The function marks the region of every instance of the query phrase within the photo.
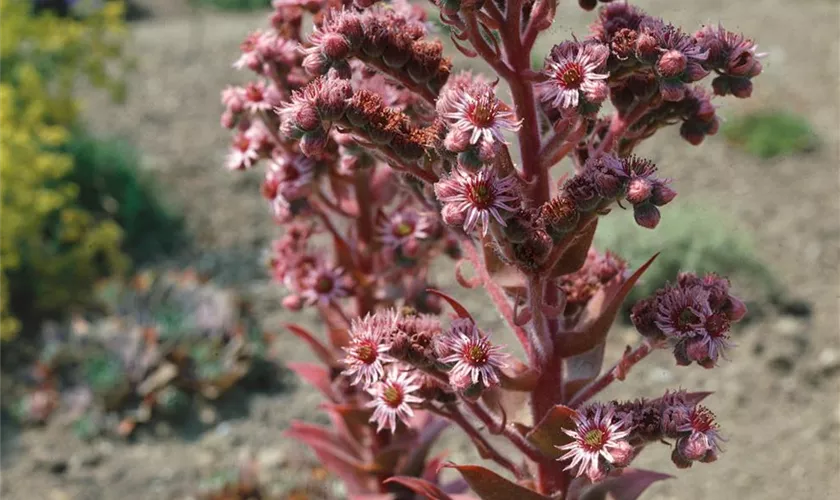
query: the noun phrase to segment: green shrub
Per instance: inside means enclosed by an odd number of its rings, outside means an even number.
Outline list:
[[[715,272],[729,277],[737,287],[748,290],[754,299],[775,301],[781,294],[780,285],[768,267],[758,259],[753,242],[748,234],[738,228],[723,214],[705,207],[679,205],[667,207],[663,212],[662,221],[654,232],[637,226],[630,217],[619,210],[600,220],[594,244],[600,250],[611,250],[627,260],[631,268],[636,268],[657,252],[661,252],[658,258],[643,276],[626,301],[628,307],[640,299],[648,296],[669,281],[674,281],[680,271],[694,271],[698,273]]]
[[[812,151],[818,146],[817,137],[808,122],[804,118],[786,111],[762,110],[733,119],[725,123],[723,130],[725,138],[731,143],[760,158],[766,158]]]
[[[271,0],[193,0],[193,2],[200,5],[222,10],[228,10],[243,11],[261,9],[269,7],[271,4]]]
[[[97,278],[124,269],[127,260],[119,251],[121,235],[119,227],[111,221],[101,221],[75,204],[79,187],[64,180],[73,167],[72,157],[59,151],[70,137],[69,129],[76,123],[77,109],[74,90],[81,76],[95,85],[109,89],[118,98],[123,88],[120,70],[125,70],[121,47],[125,36],[122,2],[110,2],[82,17],[59,17],[48,12],[33,16],[31,1],[4,1],[0,26],[0,56],[3,66],[0,76],[0,172],[3,210],[0,214],[0,269],[2,276],[0,295],[0,338],[7,340],[15,337],[21,327],[21,319],[41,319],[66,311],[68,307],[85,303]]]
[[[66,179],[78,187],[77,205],[82,209],[98,217],[113,220],[123,229],[122,249],[138,265],[148,262],[160,255],[173,253],[183,241],[183,220],[160,201],[153,179],[140,171],[139,154],[130,143],[120,139],[104,139],[95,137],[81,129],[77,129],[65,147],[65,151],[73,158],[73,167]]]

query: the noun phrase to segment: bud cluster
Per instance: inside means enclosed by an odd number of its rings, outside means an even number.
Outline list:
[[[374,6],[359,13],[347,10],[330,12],[327,18],[311,35],[303,65],[311,75],[325,75],[331,68],[338,70],[340,74],[350,75],[349,57],[355,57],[375,67],[401,81],[422,85],[431,93],[436,94],[445,83],[451,71],[451,61],[443,56],[443,45],[438,41],[426,41],[425,13],[411,9],[408,13]],[[405,11],[410,7],[406,6],[400,10]]]

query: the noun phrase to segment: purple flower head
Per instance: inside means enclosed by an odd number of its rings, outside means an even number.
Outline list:
[[[414,394],[421,389],[420,379],[414,371],[401,370],[400,365],[390,365],[383,378],[371,386],[367,391],[374,399],[366,405],[375,409],[369,421],[377,423],[377,433],[387,427],[392,433],[396,431],[397,421],[407,423],[408,419],[414,415],[411,405],[422,403],[423,399]]]
[[[483,234],[487,235],[491,217],[502,226],[506,225],[502,213],[515,211],[519,201],[516,178],[512,175],[499,179],[492,168],[486,166],[474,174],[456,166],[447,178],[442,179],[435,184],[434,188],[437,198],[443,205],[442,215],[445,222],[451,225],[463,225],[464,230],[469,233],[474,229],[477,223],[481,222]]]
[[[488,86],[477,86],[473,93],[463,92],[453,103],[453,111],[443,114],[450,124],[451,133],[465,132],[469,137],[469,143],[474,146],[481,141],[488,143],[499,142],[504,144],[503,130],[515,131],[519,129],[522,121],[517,121],[515,116],[508,106],[497,98],[492,87]]]
[[[471,319],[457,319],[452,321],[450,328],[444,333],[437,350],[442,356],[439,361],[446,364],[454,363],[449,372],[450,383],[457,389],[463,390],[480,383],[485,389],[499,385],[498,370],[505,366],[504,360],[506,355],[502,353],[503,346],[493,345],[488,338],[478,328]]]
[[[564,433],[573,438],[572,442],[557,448],[568,452],[558,459],[562,461],[571,460],[565,470],[576,469],[575,476],[585,475],[594,482],[603,479],[606,475],[608,468],[614,466],[617,458],[612,453],[619,450],[623,456],[625,449],[624,444],[630,433],[624,426],[623,421],[615,417],[615,408],[612,404],[604,405],[596,403],[589,407],[581,410],[573,417],[575,429],[563,429]]]
[[[364,387],[368,387],[382,379],[385,373],[384,366],[397,361],[388,353],[391,349],[390,335],[396,324],[398,316],[394,310],[378,311],[375,315],[368,314],[364,319],[358,318],[352,322],[350,332],[350,344],[344,348],[346,354],[344,361],[346,368],[343,374],[352,378],[352,385],[361,383]]]
[[[605,100],[609,93],[605,80],[609,77],[604,69],[609,53],[607,46],[594,42],[577,42],[567,41],[553,47],[546,61],[543,73],[548,79],[538,85],[541,99],[553,107],[563,110],[576,109],[582,99],[592,104],[599,104]]]

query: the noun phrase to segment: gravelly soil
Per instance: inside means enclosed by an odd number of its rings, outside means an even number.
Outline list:
[[[739,331],[732,361],[713,371],[671,368],[672,360],[661,352],[610,393],[615,397],[656,396],[669,386],[717,391],[709,400],[730,440],[719,462],[674,473],[665,446],[649,450],[639,465],[672,472],[679,478],[653,487],[644,498],[820,499],[840,493],[840,351],[838,308],[840,293],[840,178],[838,174],[838,2],[827,0],[790,1],[780,0],[679,2],[652,0],[636,3],[684,27],[716,21],[753,35],[770,54],[752,100],[725,103],[720,113],[727,117],[754,108],[783,107],[807,116],[822,140],[822,148],[810,155],[762,162],[726,146],[721,138],[713,138],[697,149],[675,139],[677,130],[667,131],[641,149],[675,180],[682,198],[728,212],[757,237],[760,253],[791,292],[814,306],[811,317],[769,315]],[[194,11],[177,1],[146,0],[155,16],[132,25],[131,51],[138,57],[138,72],[132,77],[128,103],[116,108],[93,94],[88,101],[87,115],[95,131],[129,137],[144,153],[144,166],[158,176],[166,196],[184,208],[200,245],[209,250],[235,249],[255,256],[276,231],[256,193],[258,174],[232,175],[220,167],[228,134],[218,126],[218,90],[243,77],[229,69],[242,37],[264,21],[262,14],[219,14]],[[281,491],[301,481],[297,469],[302,448],[280,436],[290,418],[312,418],[319,397],[306,389],[288,393],[250,398],[245,416],[228,421],[192,440],[152,436],[133,444],[104,441],[83,445],[61,426],[28,431],[4,441],[2,496],[11,499],[109,499],[186,498],[202,480],[233,465],[244,451],[261,458],[264,479]],[[273,285],[260,278],[241,285],[244,291],[256,298],[268,328],[275,328],[286,315],[275,306],[280,295]],[[591,16],[571,6],[563,8],[551,38],[564,39],[572,32],[584,33]],[[499,320],[481,304],[482,296],[457,290],[449,277],[440,279],[479,312],[480,320],[502,334]],[[457,436],[446,434],[441,447],[455,448],[454,461],[476,460]],[[635,333],[617,327],[609,355],[614,360],[625,344],[633,342]],[[289,360],[308,357],[291,339],[285,339]]]

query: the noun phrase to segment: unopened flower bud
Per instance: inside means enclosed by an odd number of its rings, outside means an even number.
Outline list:
[[[466,215],[464,211],[459,209],[460,208],[453,204],[445,204],[441,211],[441,217],[445,224],[453,226],[459,226],[464,223]]]
[[[640,33],[636,40],[636,55],[638,59],[645,61],[652,61],[657,54],[658,44],[656,38],[647,33]]]
[[[627,201],[634,205],[642,203],[649,199],[653,190],[653,186],[650,180],[646,178],[639,177],[631,180],[629,184],[626,197]]]
[[[301,131],[308,132],[315,130],[321,126],[321,120],[315,107],[308,103],[302,103],[296,111],[293,118],[295,126],[299,128]]]
[[[580,217],[574,201],[568,196],[561,195],[554,198],[545,204],[540,209],[539,216],[546,229],[555,241],[559,239],[577,226]]]
[[[593,180],[590,176],[582,175],[576,175],[564,184],[563,190],[573,201],[579,212],[589,212],[595,209],[599,205],[602,200],[598,193]]]
[[[667,204],[675,198],[678,193],[667,185],[667,184],[660,180],[653,182],[653,186],[650,200],[653,205],[659,206],[663,206]]]
[[[705,69],[699,64],[695,62],[691,62],[687,64],[685,71],[683,75],[683,80],[688,83],[692,82],[696,82],[704,78],[709,75],[709,71]]]
[[[351,49],[350,44],[346,37],[338,33],[332,32],[324,33],[321,43],[323,54],[332,61],[337,61],[346,59],[350,53]]]
[[[692,467],[692,461],[689,460],[682,456],[677,447],[672,450],[671,459],[675,466],[680,469],[686,469]]]
[[[637,224],[648,229],[654,229],[659,224],[661,217],[660,212],[656,206],[650,203],[642,203],[644,204],[634,205],[634,218]]]
[[[422,247],[420,242],[416,238],[412,238],[402,245],[401,250],[404,256],[415,260],[418,256]]]
[[[719,96],[725,96],[731,94],[730,81],[730,77],[725,75],[721,75],[716,77],[712,80],[712,87],[715,94]]]
[[[692,145],[698,145],[702,143],[706,135],[695,121],[685,121],[680,128],[680,136]]]
[[[664,340],[666,338],[664,334],[657,325],[657,312],[656,301],[652,299],[644,299],[637,302],[632,308],[630,317],[633,324],[637,330],[641,335],[654,341]]]
[[[226,111],[222,113],[220,121],[222,127],[228,129],[233,129],[236,125],[236,118],[234,114],[229,111]]]
[[[342,17],[338,27],[338,32],[345,37],[350,46],[351,50],[355,50],[359,48],[365,37],[364,29],[360,18],[355,15],[346,15]]]
[[[733,95],[738,98],[747,98],[751,96],[753,86],[751,80],[744,78],[734,78],[730,80],[730,90]]]
[[[735,297],[730,295],[728,302],[724,305],[723,311],[731,322],[738,322],[747,314],[747,308],[743,301]]]
[[[709,449],[708,442],[704,435],[700,433],[694,433],[690,435],[679,439],[676,444],[676,448],[680,455],[682,457],[689,461],[698,461],[706,455]]]
[[[362,45],[362,51],[367,55],[371,57],[378,57],[382,56],[387,46],[389,37],[388,30],[380,24],[371,24],[365,26],[364,35],[364,42]]]
[[[524,242],[512,245],[514,256],[518,265],[525,270],[532,271],[538,269],[540,265],[545,262],[552,248],[553,244],[552,240],[546,231],[535,231]]]
[[[318,113],[322,119],[329,121],[336,121],[343,117],[348,106],[347,100],[352,96],[352,88],[349,81],[341,79],[330,79],[328,85],[325,85],[317,100]]]
[[[304,155],[309,156],[317,155],[323,152],[328,141],[328,137],[326,133],[323,129],[318,129],[304,134],[300,141],[300,148]]]
[[[395,135],[390,143],[391,148],[397,155],[406,160],[410,161],[414,161],[422,158],[425,150],[421,144],[404,135]]]
[[[595,8],[597,4],[597,0],[578,0],[579,6],[583,9],[587,11],[591,11]]]
[[[321,53],[310,53],[303,59],[302,64],[307,73],[316,76],[326,74],[329,68],[329,64]]]
[[[585,92],[584,94],[586,101],[592,104],[599,104],[605,101],[609,97],[610,93],[608,85],[602,80],[598,80],[593,82]]]
[[[459,128],[453,128],[446,136],[444,140],[444,146],[447,150],[458,153],[465,151],[470,147],[470,135],[469,131]]]
[[[610,449],[610,454],[613,458],[612,465],[618,468],[628,467],[635,456],[635,448],[628,442],[623,440],[618,442],[616,446]]]
[[[403,44],[403,39],[399,38],[395,38],[393,41],[398,43],[391,43],[386,46],[382,56],[383,62],[390,67],[396,69],[403,68],[411,57],[411,52],[409,47]]]
[[[687,59],[680,51],[674,50],[669,50],[662,55],[657,63],[657,70],[660,75],[665,78],[674,78],[680,76],[685,71],[687,64]]]
[[[295,294],[292,294],[287,296],[282,299],[282,304],[285,309],[292,311],[297,311],[301,310],[303,305],[303,301],[301,297]]]

